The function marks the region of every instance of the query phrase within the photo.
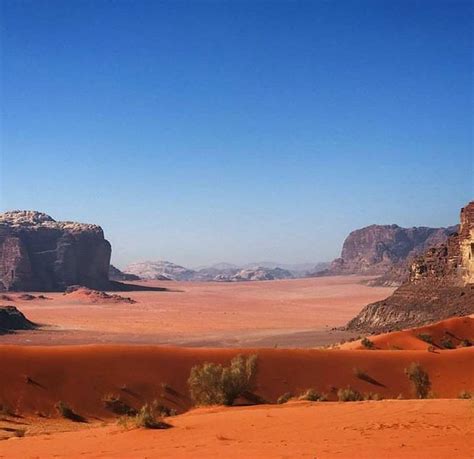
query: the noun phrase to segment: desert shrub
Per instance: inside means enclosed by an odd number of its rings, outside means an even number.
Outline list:
[[[277,400],[277,404],[282,404],[287,403],[290,399],[294,398],[293,397],[292,393],[288,392],[286,392],[286,393],[280,396]]]
[[[354,401],[359,401],[363,400],[363,396],[356,390],[351,388],[352,387],[348,387],[344,389],[340,388],[337,392],[338,400],[341,401],[347,402]]]
[[[361,344],[364,348],[369,349],[371,350],[375,348],[375,346],[373,342],[369,339],[366,337],[365,337],[361,340]]]
[[[455,349],[455,346],[451,339],[447,337],[444,337],[441,341],[441,346],[446,349]]]
[[[422,333],[417,335],[417,337],[421,340],[429,344],[433,345],[433,339],[431,335],[426,333]]]
[[[458,396],[459,399],[471,399],[473,398],[473,394],[470,392],[464,390],[460,392]]]
[[[409,367],[405,369],[405,373],[411,382],[413,386],[414,392],[417,398],[423,399],[428,397],[430,392],[431,384],[428,373],[421,367],[419,363],[411,363]]]
[[[117,424],[125,428],[136,427],[136,428],[157,429],[166,429],[172,426],[162,421],[160,417],[156,415],[156,411],[155,407],[156,403],[155,402],[151,404],[145,404],[133,417],[127,416],[122,416],[118,419]]]
[[[460,344],[461,347],[470,347],[472,346],[472,342],[468,339],[463,339]]]
[[[305,391],[301,396],[300,394],[299,400],[314,401],[325,401],[327,400],[327,396],[318,392],[313,389],[310,388]]]
[[[111,394],[106,394],[102,399],[103,405],[104,403],[105,408],[114,413],[120,415],[133,416],[137,414],[137,411],[131,407],[118,396]]]
[[[139,411],[136,415],[134,419],[134,423],[136,427],[151,429],[165,428],[166,424],[164,423],[158,418],[155,415],[153,407],[149,404],[145,404]]]
[[[191,397],[197,405],[210,405],[217,404],[232,405],[237,398],[247,392],[253,389],[257,366],[257,356],[253,355],[246,357],[239,355],[232,359],[229,366],[225,367],[219,364],[207,363],[192,368],[188,383],[190,389]]]
[[[81,416],[73,411],[73,409],[68,406],[65,402],[60,401],[56,403],[55,407],[58,413],[64,418],[71,420],[75,422],[85,422],[85,419]]]

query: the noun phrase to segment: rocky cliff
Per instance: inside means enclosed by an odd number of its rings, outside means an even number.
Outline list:
[[[109,243],[104,237],[103,230],[97,225],[68,222],[58,222],[46,214],[34,211],[13,211],[0,214],[0,290],[53,291],[60,291],[71,285],[80,284],[91,288],[104,289],[110,286],[108,276],[111,248]]]
[[[423,227],[403,228],[397,225],[371,225],[351,232],[344,242],[340,258],[334,260],[329,268],[322,273],[326,275],[335,275],[352,274],[375,275],[382,276],[379,282],[374,282],[380,285],[399,285],[406,280],[408,273],[407,263],[428,248],[445,242],[448,236],[456,231],[457,227],[443,228],[433,228]]]
[[[393,295],[385,300],[368,305],[348,324],[348,328],[377,332],[420,325],[454,316],[460,316],[474,313],[474,200],[461,210],[461,222],[458,233],[451,235],[444,243],[429,249],[422,255],[414,257],[410,265],[408,279]]]

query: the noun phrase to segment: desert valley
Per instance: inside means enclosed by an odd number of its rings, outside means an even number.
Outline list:
[[[0,311],[0,407],[0,457],[213,457],[218,454],[227,457],[413,457],[472,457],[472,399],[474,388],[474,301],[473,271],[474,201],[462,209],[460,226],[444,229],[385,227],[372,226],[349,234],[340,257],[320,271],[284,279],[262,280],[182,280],[143,278],[114,269],[114,280],[109,279],[110,246],[98,226],[56,221],[38,212],[7,212],[0,217],[2,307]],[[208,377],[214,371],[225,373],[230,361],[235,375],[247,374],[228,403],[218,401],[228,385]],[[194,370],[199,382],[191,383]],[[256,358],[250,374],[248,364]]]
[[[473,0],[0,0],[0,459],[474,459],[474,299]]]

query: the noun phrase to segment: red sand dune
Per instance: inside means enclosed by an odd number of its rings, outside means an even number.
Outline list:
[[[438,322],[434,324],[395,332],[387,333],[369,337],[374,344],[376,349],[422,350],[426,350],[431,346],[436,349],[445,347],[445,340],[450,341],[454,347],[462,346],[470,343],[474,345],[474,318],[468,317],[457,317]],[[346,343],[340,346],[341,349],[364,349],[359,339],[357,341]],[[425,341],[428,337],[433,343],[431,344]]]
[[[239,459],[246,458],[371,459],[383,457],[397,459],[472,459],[474,452],[474,441],[472,435],[472,402],[465,400],[387,400],[381,401],[344,403],[340,402],[317,403],[301,402],[269,406],[198,409],[168,420],[174,426],[166,430],[125,430],[117,426],[82,428],[75,431],[14,438],[0,443],[0,457],[25,459],[34,458],[111,458],[214,458]]]
[[[197,349],[150,346],[100,345],[50,347],[26,347],[2,345],[0,350],[0,403],[20,415],[41,413],[48,416],[55,416],[54,404],[60,400],[66,402],[82,416],[110,416],[100,400],[108,393],[120,395],[131,405],[138,408],[147,401],[158,400],[181,412],[191,407],[187,389],[187,379],[192,366],[206,361],[227,362],[240,351],[235,349]],[[335,400],[335,390],[349,385],[361,392],[379,393],[385,398],[394,398],[401,394],[406,398],[411,397],[411,387],[403,370],[412,362],[419,362],[430,375],[433,393],[438,397],[456,398],[460,391],[474,391],[474,372],[467,370],[474,365],[474,347],[434,353],[425,351],[402,351],[292,350],[264,349],[241,351],[258,354],[258,372],[256,393],[271,402],[287,391],[297,395],[309,387],[328,394]],[[364,371],[375,382],[369,383],[355,376],[354,368]],[[163,382],[172,387],[172,392],[163,392]]]

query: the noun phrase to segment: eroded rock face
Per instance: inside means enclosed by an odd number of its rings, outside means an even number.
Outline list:
[[[34,211],[14,211],[0,214],[0,289],[9,290],[44,291],[61,291],[70,285],[78,284],[94,288],[103,289],[109,286],[108,275],[111,251],[111,246],[104,237],[103,230],[97,225],[68,222],[57,222],[46,214]]]
[[[387,299],[368,305],[348,324],[348,328],[377,332],[409,327],[424,324],[454,316],[460,316],[474,313],[474,268],[473,264],[474,234],[474,201],[461,210],[461,222],[458,233],[451,235],[444,243],[429,249],[422,255],[414,258],[410,266],[408,280]]]

